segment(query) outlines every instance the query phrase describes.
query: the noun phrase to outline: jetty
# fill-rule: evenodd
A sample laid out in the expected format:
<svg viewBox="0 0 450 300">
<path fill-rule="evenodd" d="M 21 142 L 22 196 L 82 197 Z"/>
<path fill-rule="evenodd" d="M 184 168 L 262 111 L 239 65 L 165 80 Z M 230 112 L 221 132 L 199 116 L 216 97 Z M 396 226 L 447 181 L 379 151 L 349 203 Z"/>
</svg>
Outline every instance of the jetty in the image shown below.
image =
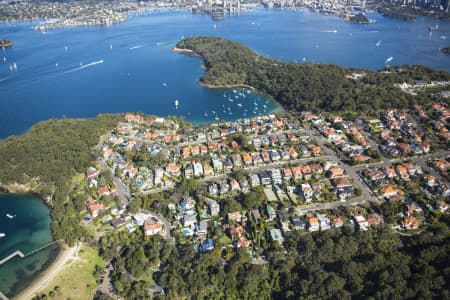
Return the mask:
<svg viewBox="0 0 450 300">
<path fill-rule="evenodd" d="M 24 254 L 21 250 L 17 250 L 4 258 L 1 260 L 0 261 L 0 266 L 17 256 L 18 256 L 23 259 L 36 253 L 50 246 L 55 244 L 58 241 L 52 241 L 38 248 L 33 250 L 26 254 Z"/>
</svg>

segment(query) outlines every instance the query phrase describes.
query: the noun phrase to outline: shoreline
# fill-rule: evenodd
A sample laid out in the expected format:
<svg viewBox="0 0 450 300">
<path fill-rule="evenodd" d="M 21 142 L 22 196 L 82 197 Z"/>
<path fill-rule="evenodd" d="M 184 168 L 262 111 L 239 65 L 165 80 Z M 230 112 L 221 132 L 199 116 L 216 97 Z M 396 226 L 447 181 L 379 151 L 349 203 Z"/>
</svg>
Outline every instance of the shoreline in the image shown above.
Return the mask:
<svg viewBox="0 0 450 300">
<path fill-rule="evenodd" d="M 241 88 L 246 88 L 256 92 L 261 93 L 255 88 L 249 85 L 244 84 L 240 84 L 222 85 L 216 85 L 208 84 L 201 82 L 199 82 L 202 87 L 213 89 L 222 89 Z"/>
<path fill-rule="evenodd" d="M 181 48 L 174 47 L 171 49 L 173 52 L 182 53 L 187 53 L 194 54 L 194 51 L 193 50 Z M 199 55 L 197 54 L 197 56 L 201 56 Z"/>
<path fill-rule="evenodd" d="M 80 247 L 79 243 L 73 247 L 68 247 L 59 243 L 60 251 L 61 251 L 49 267 L 44 270 L 37 278 L 30 283 L 30 285 L 16 295 L 11 298 L 17 300 L 26 300 L 30 299 L 42 290 L 47 287 L 48 284 L 65 268 L 67 261 L 73 257 Z"/>
</svg>

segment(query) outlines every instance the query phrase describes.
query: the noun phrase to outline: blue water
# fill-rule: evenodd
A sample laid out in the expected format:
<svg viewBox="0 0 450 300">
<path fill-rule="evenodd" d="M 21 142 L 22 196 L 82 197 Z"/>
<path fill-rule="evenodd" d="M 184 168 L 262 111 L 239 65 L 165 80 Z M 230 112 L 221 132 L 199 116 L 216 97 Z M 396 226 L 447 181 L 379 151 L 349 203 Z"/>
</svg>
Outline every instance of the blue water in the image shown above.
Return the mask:
<svg viewBox="0 0 450 300">
<path fill-rule="evenodd" d="M 19 250 L 26 254 L 52 241 L 50 226 L 50 221 L 49 210 L 42 200 L 34 196 L 27 194 L 20 195 L 0 194 L 0 232 L 5 233 L 5 237 L 0 238 L 0 260 L 17 250 Z M 7 296 L 13 295 L 24 288 L 34 278 L 53 260 L 57 253 L 57 247 L 53 246 L 45 249 L 23 259 L 17 257 L 0 266 L 0 291 Z M 10 214 L 13 218 L 8 218 L 5 214 Z"/>
<path fill-rule="evenodd" d="M 261 8 L 250 12 L 227 17 L 224 21 L 214 21 L 208 15 L 192 14 L 185 11 L 159 11 L 143 16 L 135 16 L 123 23 L 107 27 L 83 27 L 58 29 L 42 33 L 32 30 L 33 23 L 0 24 L 0 37 L 13 40 L 15 46 L 0 54 L 0 139 L 12 134 L 21 134 L 36 122 L 54 117 L 91 117 L 104 112 L 142 111 L 150 114 L 184 116 L 188 121 L 199 122 L 211 121 L 215 117 L 211 111 L 215 111 L 220 119 L 232 119 L 262 113 L 261 108 L 253 113 L 255 101 L 267 102 L 253 94 L 241 101 L 242 107 L 228 101 L 223 90 L 209 90 L 198 85 L 198 80 L 203 73 L 199 59 L 171 52 L 171 48 L 182 36 L 205 35 L 221 36 L 241 42 L 263 55 L 288 61 L 334 63 L 341 65 L 374 69 L 382 68 L 386 59 L 393 55 L 392 64 L 422 64 L 435 68 L 450 71 L 450 58 L 438 50 L 450 43 L 450 26 L 448 22 L 420 17 L 413 23 L 385 18 L 377 14 L 371 15 L 378 23 L 366 25 L 348 23 L 337 17 L 310 12 L 271 10 Z M 265 113 L 279 108 L 275 102 L 269 101 Z M 439 30 L 430 35 L 427 27 L 439 24 Z M 15 61 L 18 68 L 18 73 L 11 73 L 9 66 Z M 180 99 L 180 108 L 176 110 L 173 104 L 175 99 Z M 381 40 L 381 44 L 377 48 L 376 43 Z"/>
</svg>

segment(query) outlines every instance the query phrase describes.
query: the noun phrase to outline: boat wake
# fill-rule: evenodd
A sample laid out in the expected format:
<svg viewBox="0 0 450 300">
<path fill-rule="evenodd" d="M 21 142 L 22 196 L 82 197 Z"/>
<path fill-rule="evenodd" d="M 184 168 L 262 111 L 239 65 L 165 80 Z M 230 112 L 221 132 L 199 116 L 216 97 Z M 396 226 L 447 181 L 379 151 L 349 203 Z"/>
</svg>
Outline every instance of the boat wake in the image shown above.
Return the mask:
<svg viewBox="0 0 450 300">
<path fill-rule="evenodd" d="M 130 47 L 129 50 L 133 50 L 138 49 L 144 46 L 144 44 L 140 44 L 142 45 L 138 45 Z"/>
<path fill-rule="evenodd" d="M 2 82 L 12 78 L 14 76 L 10 75 L 12 76 L 3 77 L 5 78 L 0 78 L 0 82 Z"/>
<path fill-rule="evenodd" d="M 96 61 L 83 65 L 82 65 L 79 67 L 63 72 L 62 75 L 75 72 L 91 67 L 99 64 L 103 64 L 104 60 L 102 59 L 97 61 Z"/>
</svg>

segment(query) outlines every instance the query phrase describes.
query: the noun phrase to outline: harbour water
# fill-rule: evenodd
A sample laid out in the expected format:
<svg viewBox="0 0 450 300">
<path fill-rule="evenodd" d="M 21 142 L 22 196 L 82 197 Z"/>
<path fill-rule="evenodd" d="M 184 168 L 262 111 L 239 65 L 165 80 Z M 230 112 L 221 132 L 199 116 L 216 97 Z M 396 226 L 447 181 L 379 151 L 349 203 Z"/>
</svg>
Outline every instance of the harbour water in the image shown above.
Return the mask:
<svg viewBox="0 0 450 300">
<path fill-rule="evenodd" d="M 52 237 L 50 229 L 50 219 L 49 210 L 42 200 L 33 195 L 25 194 L 14 195 L 8 194 L 0 194 L 0 232 L 5 233 L 5 236 L 0 238 L 0 260 L 19 250 L 25 255 L 47 244 L 52 241 Z M 58 253 L 58 247 L 54 245 L 41 250 L 24 258 L 16 257 L 1 265 L 0 266 L 0 292 L 10 297 L 28 285 L 37 276 L 54 260 Z"/>
<path fill-rule="evenodd" d="M 250 47 L 260 54 L 288 61 L 324 63 L 333 63 L 347 66 L 368 68 L 373 70 L 382 68 L 388 58 L 392 57 L 389 64 L 422 64 L 450 72 L 450 59 L 438 49 L 447 46 L 450 36 L 450 26 L 448 22 L 419 17 L 414 23 L 386 18 L 374 13 L 369 16 L 378 22 L 368 25 L 348 23 L 337 17 L 306 11 L 295 11 L 259 8 L 249 12 L 228 16 L 222 21 L 215 21 L 208 15 L 192 14 L 183 10 L 155 11 L 146 15 L 134 16 L 125 22 L 108 27 L 86 27 L 64 28 L 43 32 L 33 31 L 31 22 L 0 24 L 0 36 L 14 41 L 13 47 L 0 52 L 0 138 L 22 133 L 37 122 L 55 117 L 91 117 L 104 112 L 133 112 L 140 111 L 152 114 L 181 116 L 192 122 L 208 122 L 217 117 L 223 119 L 233 119 L 276 110 L 280 107 L 274 102 L 252 93 L 244 99 L 239 99 L 242 106 L 230 102 L 222 95 L 231 91 L 202 88 L 197 82 L 203 73 L 200 59 L 169 51 L 181 38 L 197 35 L 209 35 L 220 36 L 239 41 Z M 254 101 L 267 102 L 265 111 L 255 110 Z M 428 28 L 439 24 L 439 30 L 429 33 Z M 17 70 L 10 71 L 10 67 L 15 61 Z M 177 110 L 174 103 L 177 98 L 180 104 Z"/>
</svg>

